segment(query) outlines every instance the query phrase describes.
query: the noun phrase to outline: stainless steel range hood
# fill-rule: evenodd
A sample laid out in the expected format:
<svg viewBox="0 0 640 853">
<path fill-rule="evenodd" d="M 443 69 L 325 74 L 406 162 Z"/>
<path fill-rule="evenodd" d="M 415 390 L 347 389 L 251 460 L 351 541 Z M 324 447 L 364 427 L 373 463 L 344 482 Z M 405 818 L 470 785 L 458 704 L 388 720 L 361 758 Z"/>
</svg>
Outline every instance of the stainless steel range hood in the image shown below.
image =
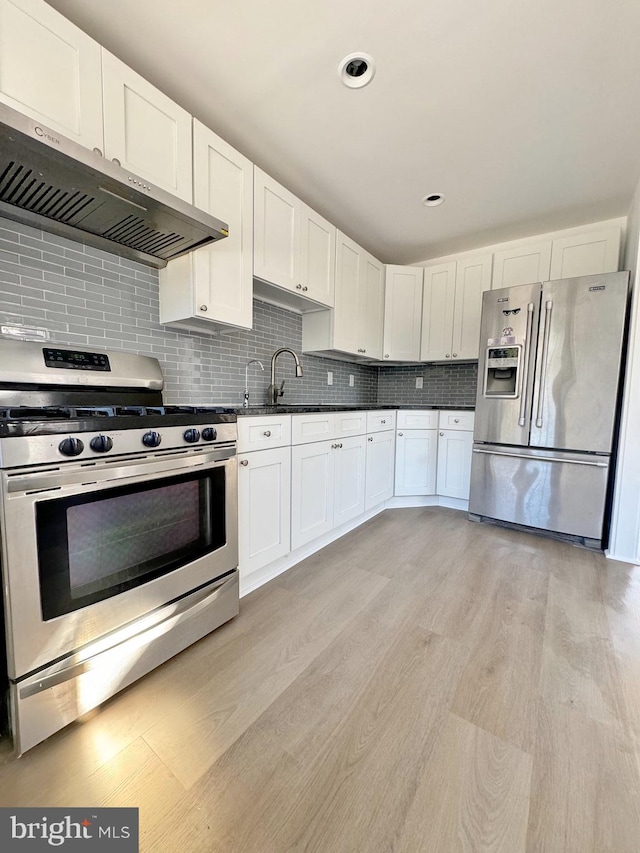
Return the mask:
<svg viewBox="0 0 640 853">
<path fill-rule="evenodd" d="M 228 235 L 226 224 L 163 190 L 147 183 L 125 169 L 0 103 L 0 215 L 158 268 L 166 266 L 167 261 Z"/>
</svg>

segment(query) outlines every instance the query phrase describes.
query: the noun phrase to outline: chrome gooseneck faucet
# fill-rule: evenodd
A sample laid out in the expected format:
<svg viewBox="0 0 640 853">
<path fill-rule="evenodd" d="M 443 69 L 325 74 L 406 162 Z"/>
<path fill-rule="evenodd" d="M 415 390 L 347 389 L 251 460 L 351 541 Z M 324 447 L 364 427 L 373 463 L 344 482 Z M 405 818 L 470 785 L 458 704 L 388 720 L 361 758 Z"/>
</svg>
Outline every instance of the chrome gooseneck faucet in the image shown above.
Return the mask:
<svg viewBox="0 0 640 853">
<path fill-rule="evenodd" d="M 284 352 L 288 353 L 295 359 L 295 374 L 296 378 L 302 377 L 303 373 L 303 369 L 298 356 L 292 349 L 284 347 L 275 351 L 271 358 L 271 381 L 267 393 L 267 405 L 277 405 L 279 397 L 283 396 L 284 392 L 284 379 L 279 387 L 275 382 L 275 366 L 277 357 Z"/>
<path fill-rule="evenodd" d="M 252 359 L 247 362 L 245 369 L 245 387 L 243 401 L 243 407 L 246 408 L 249 406 L 248 374 L 248 368 L 251 364 L 256 363 L 259 367 L 261 371 L 264 371 L 264 367 L 261 361 L 257 359 Z"/>
</svg>

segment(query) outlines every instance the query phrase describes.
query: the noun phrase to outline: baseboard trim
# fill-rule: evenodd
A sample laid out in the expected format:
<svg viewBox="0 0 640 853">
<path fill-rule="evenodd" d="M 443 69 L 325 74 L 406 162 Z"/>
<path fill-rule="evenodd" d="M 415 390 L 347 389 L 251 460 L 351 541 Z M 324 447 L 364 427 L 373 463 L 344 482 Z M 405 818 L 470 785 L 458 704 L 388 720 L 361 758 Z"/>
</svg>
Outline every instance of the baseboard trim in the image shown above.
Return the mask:
<svg viewBox="0 0 640 853">
<path fill-rule="evenodd" d="M 342 525 L 308 544 L 297 549 L 244 577 L 240 573 L 240 597 L 247 595 L 291 568 L 300 562 L 368 521 L 387 509 L 427 506 L 443 506 L 464 511 L 468 510 L 468 501 L 452 498 L 447 498 L 436 496 L 407 496 L 392 498 L 353 520 Z"/>
<path fill-rule="evenodd" d="M 378 506 L 322 536 L 263 567 L 251 573 L 244 578 L 240 574 L 240 594 L 241 598 L 257 589 L 305 559 L 363 524 L 382 512 L 386 508 L 384 502 Z"/>
<path fill-rule="evenodd" d="M 636 556 L 624 555 L 615 554 L 606 549 L 604 553 L 606 558 L 611 560 L 625 563 L 633 565 L 640 565 L 640 560 L 636 554 Z"/>
</svg>

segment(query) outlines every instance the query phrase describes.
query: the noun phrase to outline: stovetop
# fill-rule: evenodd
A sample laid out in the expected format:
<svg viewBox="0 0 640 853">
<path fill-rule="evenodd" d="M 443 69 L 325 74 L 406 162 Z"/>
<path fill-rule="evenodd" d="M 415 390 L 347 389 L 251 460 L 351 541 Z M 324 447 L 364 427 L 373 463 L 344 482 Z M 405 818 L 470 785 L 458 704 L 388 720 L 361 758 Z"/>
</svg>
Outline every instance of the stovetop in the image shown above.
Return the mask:
<svg viewBox="0 0 640 853">
<path fill-rule="evenodd" d="M 204 425 L 236 422 L 236 415 L 233 409 L 225 407 L 179 406 L 106 405 L 102 406 L 0 406 L 0 437 L 42 435 L 69 433 L 94 432 L 98 430 L 122 430 L 139 428 Z"/>
</svg>

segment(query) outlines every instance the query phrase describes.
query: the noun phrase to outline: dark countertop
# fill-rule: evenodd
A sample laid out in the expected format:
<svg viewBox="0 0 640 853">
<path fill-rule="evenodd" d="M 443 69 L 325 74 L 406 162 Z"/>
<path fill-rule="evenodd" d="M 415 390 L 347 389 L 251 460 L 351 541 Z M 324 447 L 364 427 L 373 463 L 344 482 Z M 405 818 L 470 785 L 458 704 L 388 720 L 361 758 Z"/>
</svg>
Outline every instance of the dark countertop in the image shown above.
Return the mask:
<svg viewBox="0 0 640 853">
<path fill-rule="evenodd" d="M 284 404 L 275 406 L 264 405 L 258 406 L 251 406 L 247 408 L 230 406 L 229 410 L 240 416 L 249 415 L 300 414 L 311 413 L 352 411 L 391 410 L 440 410 L 475 411 L 475 406 L 433 405 L 417 405 L 413 404 L 401 405 L 372 404 L 364 405 L 288 405 Z"/>
</svg>

